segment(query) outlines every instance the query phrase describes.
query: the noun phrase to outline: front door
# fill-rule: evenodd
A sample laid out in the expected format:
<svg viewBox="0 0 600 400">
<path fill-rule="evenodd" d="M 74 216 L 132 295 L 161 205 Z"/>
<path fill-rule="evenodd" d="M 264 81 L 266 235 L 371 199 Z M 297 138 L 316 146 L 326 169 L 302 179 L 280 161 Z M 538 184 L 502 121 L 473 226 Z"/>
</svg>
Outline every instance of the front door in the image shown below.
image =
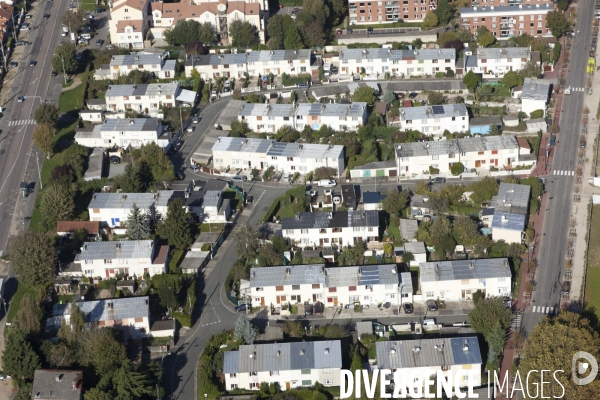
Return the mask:
<svg viewBox="0 0 600 400">
<path fill-rule="evenodd" d="M 291 385 L 290 382 L 286 382 L 286 390 L 290 390 L 291 389 Z"/>
<path fill-rule="evenodd" d="M 481 167 L 481 162 L 480 160 L 476 160 L 475 163 L 475 167 L 477 168 Z"/>
<path fill-rule="evenodd" d="M 337 306 L 338 304 L 338 299 L 337 297 L 333 297 L 333 302 L 334 306 Z"/>
<path fill-rule="evenodd" d="M 462 299 L 465 299 L 466 295 L 466 291 L 464 290 L 462 290 L 462 294 L 461 295 Z"/>
<path fill-rule="evenodd" d="M 261 297 L 261 306 L 265 306 L 265 302 L 264 297 Z"/>
</svg>

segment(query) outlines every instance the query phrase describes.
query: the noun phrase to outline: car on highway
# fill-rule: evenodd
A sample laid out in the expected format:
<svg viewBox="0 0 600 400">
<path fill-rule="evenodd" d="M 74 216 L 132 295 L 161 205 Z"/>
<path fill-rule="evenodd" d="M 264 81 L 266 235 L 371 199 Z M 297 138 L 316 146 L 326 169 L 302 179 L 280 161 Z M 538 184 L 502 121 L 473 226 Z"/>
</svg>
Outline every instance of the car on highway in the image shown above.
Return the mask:
<svg viewBox="0 0 600 400">
<path fill-rule="evenodd" d="M 119 164 L 120 162 L 120 158 L 118 156 L 112 155 L 114 156 L 110 156 L 110 160 L 112 164 Z"/>
<path fill-rule="evenodd" d="M 442 177 L 436 177 L 432 179 L 431 179 L 430 183 L 433 184 L 442 184 L 446 182 L 446 178 Z"/>
<path fill-rule="evenodd" d="M 367 29 L 367 33 L 369 34 L 373 33 L 373 29 L 372 27 L 368 27 Z"/>
<path fill-rule="evenodd" d="M 192 165 L 188 168 L 193 172 L 197 172 L 199 171 L 199 167 L 196 165 Z"/>
<path fill-rule="evenodd" d="M 190 126 L 185 130 L 188 132 L 193 132 L 195 128 L 196 127 Z"/>
<path fill-rule="evenodd" d="M 96 42 L 97 46 L 99 46 L 99 47 L 103 45 L 104 44 L 104 40 L 100 39 L 99 38 Z"/>
<path fill-rule="evenodd" d="M 402 306 L 404 310 L 405 314 L 412 314 L 414 310 L 413 304 L 411 303 L 403 303 Z"/>
<path fill-rule="evenodd" d="M 195 124 L 199 123 L 200 119 L 199 117 L 194 117 L 192 121 L 193 124 Z"/>
<path fill-rule="evenodd" d="M 58 73 L 54 70 L 51 71 L 51 76 L 53 76 L 53 77 L 58 75 Z"/>
<path fill-rule="evenodd" d="M 45 19 L 49 19 L 50 18 L 50 14 L 44 14 L 43 17 Z"/>
<path fill-rule="evenodd" d="M 11 61 L 9 64 L 10 67 L 18 67 L 18 63 L 14 61 Z"/>
<path fill-rule="evenodd" d="M 181 181 L 185 179 L 185 176 L 183 172 L 176 172 L 175 175 L 177 179 Z"/>
<path fill-rule="evenodd" d="M 15 42 L 15 46 L 22 46 L 27 45 L 27 42 L 22 40 L 19 40 Z"/>
<path fill-rule="evenodd" d="M 241 304 L 235 307 L 235 309 L 236 312 L 241 312 L 250 311 L 252 307 L 246 304 Z"/>
<path fill-rule="evenodd" d="M 19 103 L 24 102 L 25 98 L 25 96 L 18 96 L 17 101 Z"/>
<path fill-rule="evenodd" d="M 35 60 L 31 60 L 29 64 L 30 67 L 34 67 L 37 63 Z"/>
<path fill-rule="evenodd" d="M 428 311 L 437 311 L 438 309 L 438 308 L 437 304 L 435 300 L 429 299 L 431 300 L 427 300 L 426 304 Z"/>
</svg>

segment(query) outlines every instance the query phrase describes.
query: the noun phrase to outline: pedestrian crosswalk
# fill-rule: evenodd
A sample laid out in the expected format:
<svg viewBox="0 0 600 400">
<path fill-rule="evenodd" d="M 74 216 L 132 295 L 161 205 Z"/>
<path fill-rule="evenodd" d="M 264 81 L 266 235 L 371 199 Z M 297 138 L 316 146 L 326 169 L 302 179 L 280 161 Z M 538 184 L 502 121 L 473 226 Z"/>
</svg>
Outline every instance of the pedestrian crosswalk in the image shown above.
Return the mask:
<svg viewBox="0 0 600 400">
<path fill-rule="evenodd" d="M 9 126 L 29 125 L 33 125 L 36 124 L 35 120 L 33 119 L 29 119 L 25 120 L 21 120 L 11 121 L 9 122 Z"/>
<path fill-rule="evenodd" d="M 557 170 L 553 170 L 553 175 L 571 176 L 573 176 L 575 175 L 575 171 Z"/>
<path fill-rule="evenodd" d="M 512 316 L 512 320 L 510 328 L 514 330 L 518 330 L 521 325 L 522 321 L 522 314 L 520 313 L 517 314 Z"/>
<path fill-rule="evenodd" d="M 570 88 L 572 92 L 581 92 L 585 91 L 585 88 L 583 87 L 572 87 Z"/>
<path fill-rule="evenodd" d="M 532 312 L 536 313 L 540 313 L 550 315 L 556 315 L 558 312 L 558 307 L 550 307 L 538 306 L 534 306 L 532 310 Z"/>
</svg>

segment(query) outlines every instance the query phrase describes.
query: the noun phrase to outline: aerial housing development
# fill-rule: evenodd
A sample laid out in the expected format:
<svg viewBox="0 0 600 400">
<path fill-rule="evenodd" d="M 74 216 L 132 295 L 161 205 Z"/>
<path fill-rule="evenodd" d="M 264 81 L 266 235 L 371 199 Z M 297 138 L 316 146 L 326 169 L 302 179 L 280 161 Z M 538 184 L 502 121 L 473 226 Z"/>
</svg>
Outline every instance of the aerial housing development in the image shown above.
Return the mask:
<svg viewBox="0 0 600 400">
<path fill-rule="evenodd" d="M 545 397 L 561 398 L 560 387 L 573 399 L 594 398 L 595 382 L 580 386 L 586 361 L 573 360 L 573 349 L 599 359 L 600 205 L 597 127 L 600 79 L 597 64 L 600 0 L 342 1 L 271 2 L 264 0 L 131 0 L 31 3 L 0 0 L 0 295 L 3 304 L 0 391 L 22 399 L 215 399 L 236 398 L 337 399 L 368 385 L 347 378 L 377 378 L 375 398 L 448 386 L 431 376 L 449 381 L 455 390 L 438 399 L 471 392 L 487 399 L 488 387 L 503 391 L 495 399 L 517 399 L 516 391 L 539 383 Z M 536 379 L 548 361 L 565 374 Z"/>
</svg>

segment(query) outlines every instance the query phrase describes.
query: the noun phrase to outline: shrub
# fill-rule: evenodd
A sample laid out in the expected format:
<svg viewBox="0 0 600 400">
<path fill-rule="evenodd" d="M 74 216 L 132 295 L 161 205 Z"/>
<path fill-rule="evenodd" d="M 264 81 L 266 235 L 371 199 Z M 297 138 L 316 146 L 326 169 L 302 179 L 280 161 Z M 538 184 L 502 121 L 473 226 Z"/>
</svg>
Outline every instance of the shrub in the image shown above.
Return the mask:
<svg viewBox="0 0 600 400">
<path fill-rule="evenodd" d="M 298 84 L 302 84 L 307 83 L 310 79 L 310 75 L 308 74 L 301 74 L 297 76 L 293 77 L 291 77 L 285 73 L 283 73 L 281 78 L 283 86 L 297 86 Z"/>
<path fill-rule="evenodd" d="M 431 175 L 435 175 L 439 174 L 439 169 L 437 168 L 432 167 L 434 166 L 429 166 L 429 174 Z"/>
<path fill-rule="evenodd" d="M 457 176 L 462 174 L 464 170 L 464 165 L 460 162 L 456 163 L 450 168 L 452 175 Z"/>
<path fill-rule="evenodd" d="M 450 69 L 449 68 L 446 72 L 446 77 L 453 78 L 455 75 L 454 71 Z"/>
<path fill-rule="evenodd" d="M 182 326 L 190 328 L 192 325 L 192 316 L 188 314 L 186 314 L 179 312 L 175 312 L 174 311 L 173 316 Z"/>
</svg>

